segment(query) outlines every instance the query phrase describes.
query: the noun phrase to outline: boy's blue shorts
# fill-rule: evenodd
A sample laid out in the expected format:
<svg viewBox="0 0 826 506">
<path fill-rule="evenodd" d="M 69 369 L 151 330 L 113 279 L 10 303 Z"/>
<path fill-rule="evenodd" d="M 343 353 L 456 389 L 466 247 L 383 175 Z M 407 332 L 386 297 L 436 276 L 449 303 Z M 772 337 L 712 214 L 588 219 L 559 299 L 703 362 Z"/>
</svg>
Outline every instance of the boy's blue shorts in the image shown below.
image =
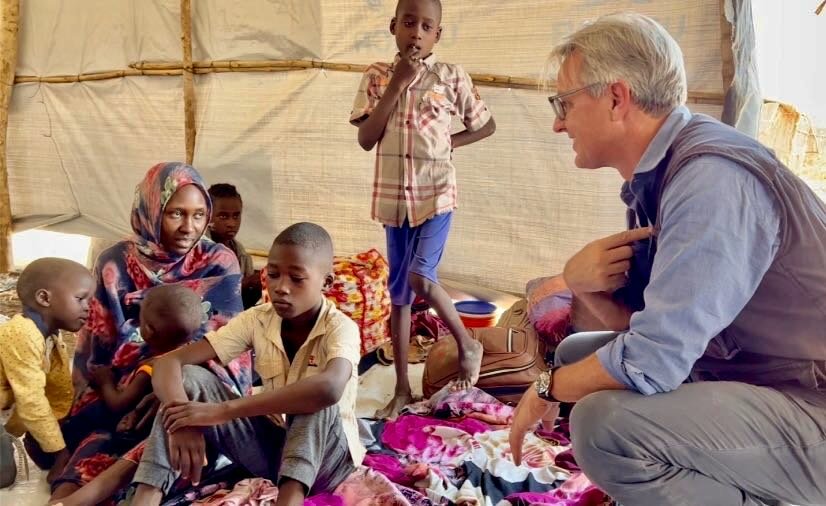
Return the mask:
<svg viewBox="0 0 826 506">
<path fill-rule="evenodd" d="M 409 278 L 409 273 L 415 273 L 433 282 L 438 284 L 437 268 L 442 256 L 452 221 L 452 212 L 434 216 L 418 227 L 410 227 L 407 218 L 401 227 L 385 226 L 387 245 L 387 251 L 390 269 L 389 280 L 389 288 L 392 305 L 408 305 L 413 302 L 415 295 L 410 287 Z"/>
</svg>

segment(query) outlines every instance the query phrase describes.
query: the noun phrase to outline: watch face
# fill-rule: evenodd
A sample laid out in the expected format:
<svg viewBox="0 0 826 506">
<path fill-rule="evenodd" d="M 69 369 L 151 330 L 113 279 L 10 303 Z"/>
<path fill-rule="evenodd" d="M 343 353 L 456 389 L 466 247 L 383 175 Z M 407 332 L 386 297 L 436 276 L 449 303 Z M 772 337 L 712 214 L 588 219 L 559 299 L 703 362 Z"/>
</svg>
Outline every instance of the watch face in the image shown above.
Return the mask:
<svg viewBox="0 0 826 506">
<path fill-rule="evenodd" d="M 535 387 L 538 394 L 543 395 L 547 393 L 549 385 L 549 376 L 547 372 L 542 372 L 538 377 L 535 383 Z"/>
</svg>

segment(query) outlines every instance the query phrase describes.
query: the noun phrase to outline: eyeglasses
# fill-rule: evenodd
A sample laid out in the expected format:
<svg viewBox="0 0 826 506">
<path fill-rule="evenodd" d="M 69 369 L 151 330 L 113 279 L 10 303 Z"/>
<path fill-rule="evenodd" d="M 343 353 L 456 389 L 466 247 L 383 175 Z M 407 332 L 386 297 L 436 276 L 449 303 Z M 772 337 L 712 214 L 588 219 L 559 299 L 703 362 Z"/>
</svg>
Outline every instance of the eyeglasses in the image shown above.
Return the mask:
<svg viewBox="0 0 826 506">
<path fill-rule="evenodd" d="M 579 88 L 560 94 L 548 97 L 548 99 L 557 117 L 560 121 L 564 121 L 566 117 L 567 111 L 566 103 L 562 99 L 570 96 L 597 85 L 601 83 L 593 83 Z"/>
</svg>

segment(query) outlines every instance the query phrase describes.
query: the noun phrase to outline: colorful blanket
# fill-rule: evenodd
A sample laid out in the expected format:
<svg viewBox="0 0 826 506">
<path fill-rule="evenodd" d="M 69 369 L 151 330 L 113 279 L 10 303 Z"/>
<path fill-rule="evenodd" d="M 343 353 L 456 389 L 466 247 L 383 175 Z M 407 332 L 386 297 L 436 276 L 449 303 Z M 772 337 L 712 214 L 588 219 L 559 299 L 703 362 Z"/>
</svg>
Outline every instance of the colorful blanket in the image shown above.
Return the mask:
<svg viewBox="0 0 826 506">
<path fill-rule="evenodd" d="M 567 424 L 563 419 L 550 431 L 540 431 L 527 437 L 522 467 L 512 463 L 508 439 L 512 409 L 480 390 L 452 393 L 442 390 L 428 400 L 410 406 L 394 421 L 362 420 L 362 439 L 369 452 L 362 467 L 354 473 L 331 494 L 324 494 L 306 499 L 305 506 L 349 506 L 374 504 L 408 506 L 464 505 L 499 506 L 514 505 L 597 506 L 609 504 L 609 499 L 588 481 L 575 464 L 569 446 Z M 274 504 L 274 487 L 264 479 L 259 482 L 244 482 L 229 501 L 229 491 L 223 491 L 202 504 L 216 505 L 253 504 L 259 505 Z"/>
</svg>

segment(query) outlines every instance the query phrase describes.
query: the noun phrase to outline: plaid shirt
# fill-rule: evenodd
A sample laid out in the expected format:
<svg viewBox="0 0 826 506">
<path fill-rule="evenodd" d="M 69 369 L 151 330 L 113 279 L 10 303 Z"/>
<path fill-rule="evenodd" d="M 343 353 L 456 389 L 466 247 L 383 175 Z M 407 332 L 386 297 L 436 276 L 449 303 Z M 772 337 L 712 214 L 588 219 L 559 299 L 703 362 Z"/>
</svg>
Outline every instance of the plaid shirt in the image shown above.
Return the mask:
<svg viewBox="0 0 826 506">
<path fill-rule="evenodd" d="M 402 95 L 388 121 L 384 133 L 377 146 L 371 217 L 388 226 L 401 226 L 407 217 L 410 227 L 418 226 L 435 215 L 449 212 L 457 207 L 457 191 L 455 169 L 451 161 L 451 116 L 459 116 L 467 129 L 473 131 L 480 129 L 490 120 L 491 115 L 468 75 L 460 66 L 437 62 L 434 54 L 423 60 L 422 70 Z M 366 69 L 354 102 L 350 123 L 357 125 L 372 113 L 391 80 L 394 66 L 384 63 L 375 63 Z M 397 54 L 394 64 L 400 60 Z"/>
</svg>

